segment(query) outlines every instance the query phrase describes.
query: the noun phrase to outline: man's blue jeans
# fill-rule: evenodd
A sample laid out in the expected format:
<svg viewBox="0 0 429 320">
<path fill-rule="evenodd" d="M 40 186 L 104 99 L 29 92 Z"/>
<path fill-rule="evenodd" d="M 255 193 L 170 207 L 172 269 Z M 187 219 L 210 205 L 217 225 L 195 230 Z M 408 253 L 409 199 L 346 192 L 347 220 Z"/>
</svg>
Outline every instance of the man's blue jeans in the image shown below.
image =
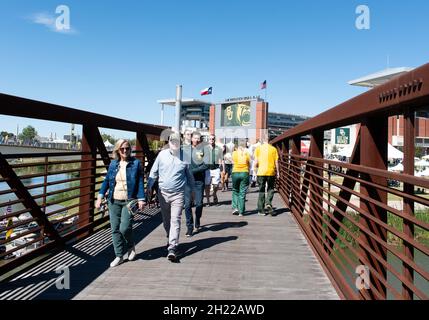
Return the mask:
<svg viewBox="0 0 429 320">
<path fill-rule="evenodd" d="M 195 185 L 194 190 L 187 186 L 185 188 L 185 210 L 186 224 L 188 229 L 193 229 L 194 225 L 192 210 L 192 190 L 195 195 L 194 201 L 196 209 L 195 210 L 195 227 L 200 227 L 200 219 L 202 215 L 203 203 L 204 185 L 204 181 L 195 181 Z"/>
</svg>

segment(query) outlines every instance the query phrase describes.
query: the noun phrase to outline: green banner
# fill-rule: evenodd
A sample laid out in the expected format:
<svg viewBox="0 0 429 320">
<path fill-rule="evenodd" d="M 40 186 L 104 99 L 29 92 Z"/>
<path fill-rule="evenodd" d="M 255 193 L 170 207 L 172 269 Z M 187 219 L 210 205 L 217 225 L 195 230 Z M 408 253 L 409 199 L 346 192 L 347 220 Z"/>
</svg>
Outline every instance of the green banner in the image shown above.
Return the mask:
<svg viewBox="0 0 429 320">
<path fill-rule="evenodd" d="M 336 128 L 335 133 L 335 143 L 338 144 L 349 144 L 350 142 L 350 128 Z"/>
<path fill-rule="evenodd" d="M 231 126 L 249 126 L 251 118 L 250 115 L 250 102 L 242 102 L 244 103 L 223 104 L 221 110 L 221 125 L 226 127 Z"/>
</svg>

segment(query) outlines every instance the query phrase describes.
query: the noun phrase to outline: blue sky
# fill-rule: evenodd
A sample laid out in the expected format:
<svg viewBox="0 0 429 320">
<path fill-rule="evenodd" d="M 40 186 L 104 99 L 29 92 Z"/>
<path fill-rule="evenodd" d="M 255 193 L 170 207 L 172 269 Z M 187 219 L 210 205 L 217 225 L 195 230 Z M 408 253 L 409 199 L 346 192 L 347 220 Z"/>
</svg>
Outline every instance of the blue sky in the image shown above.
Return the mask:
<svg viewBox="0 0 429 320">
<path fill-rule="evenodd" d="M 313 116 L 345 100 L 362 93 L 365 89 L 349 86 L 347 81 L 385 68 L 389 57 L 391 67 L 417 67 L 429 61 L 429 42 L 425 41 L 429 28 L 429 2 L 425 0 L 413 0 L 406 2 L 390 0 L 355 1 L 351 0 L 301 1 L 259 0 L 225 0 L 209 1 L 187 0 L 161 0 L 157 1 L 137 0 L 114 1 L 110 0 L 1 0 L 0 8 L 0 92 L 147 123 L 160 123 L 160 108 L 155 100 L 174 97 L 176 84 L 183 84 L 183 96 L 197 98 L 201 89 L 212 86 L 213 94 L 208 100 L 217 101 L 230 97 L 264 94 L 259 88 L 261 81 L 267 80 L 270 111 L 292 113 Z M 16 126 L 35 125 L 40 134 L 47 136 L 53 131 L 59 136 L 69 132 L 68 126 L 0 116 L 0 130 L 16 131 Z M 56 32 L 51 23 L 58 16 L 54 11 L 58 5 L 66 5 L 70 8 L 71 32 Z M 363 4 L 370 8 L 370 30 L 359 30 L 355 27 L 356 7 Z M 167 124 L 173 125 L 173 107 L 167 111 Z"/>
</svg>

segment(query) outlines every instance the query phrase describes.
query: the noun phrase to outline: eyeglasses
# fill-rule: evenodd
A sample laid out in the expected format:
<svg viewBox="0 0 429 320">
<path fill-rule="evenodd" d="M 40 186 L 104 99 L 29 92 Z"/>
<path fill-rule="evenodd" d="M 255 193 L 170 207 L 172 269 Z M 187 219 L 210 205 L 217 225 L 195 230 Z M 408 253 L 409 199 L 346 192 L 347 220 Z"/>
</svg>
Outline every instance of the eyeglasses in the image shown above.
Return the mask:
<svg viewBox="0 0 429 320">
<path fill-rule="evenodd" d="M 129 151 L 130 149 L 130 147 L 123 147 L 118 149 L 121 149 L 119 150 L 126 152 L 124 151 Z"/>
</svg>

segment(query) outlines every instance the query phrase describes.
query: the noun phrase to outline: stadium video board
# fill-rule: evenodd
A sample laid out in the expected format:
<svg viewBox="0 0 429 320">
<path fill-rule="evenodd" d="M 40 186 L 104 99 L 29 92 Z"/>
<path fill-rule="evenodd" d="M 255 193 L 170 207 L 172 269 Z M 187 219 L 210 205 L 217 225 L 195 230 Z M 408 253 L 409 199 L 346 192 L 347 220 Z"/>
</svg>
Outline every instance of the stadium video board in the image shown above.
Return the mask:
<svg viewBox="0 0 429 320">
<path fill-rule="evenodd" d="M 226 104 L 222 104 L 221 109 L 221 126 L 225 127 L 240 126 L 251 126 L 251 113 L 250 100 L 245 102 L 241 102 Z"/>
</svg>

